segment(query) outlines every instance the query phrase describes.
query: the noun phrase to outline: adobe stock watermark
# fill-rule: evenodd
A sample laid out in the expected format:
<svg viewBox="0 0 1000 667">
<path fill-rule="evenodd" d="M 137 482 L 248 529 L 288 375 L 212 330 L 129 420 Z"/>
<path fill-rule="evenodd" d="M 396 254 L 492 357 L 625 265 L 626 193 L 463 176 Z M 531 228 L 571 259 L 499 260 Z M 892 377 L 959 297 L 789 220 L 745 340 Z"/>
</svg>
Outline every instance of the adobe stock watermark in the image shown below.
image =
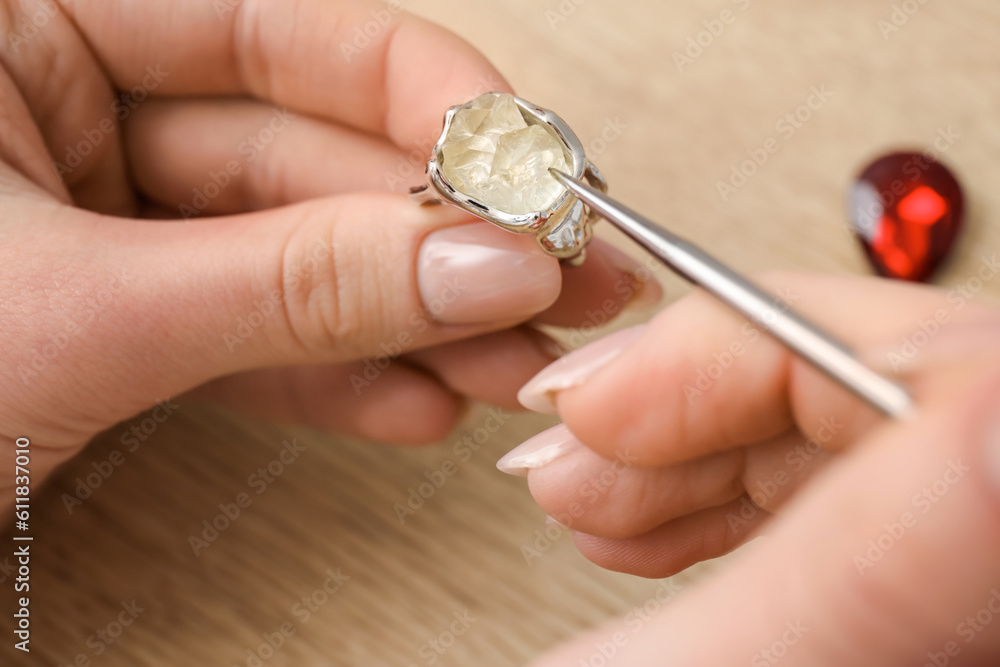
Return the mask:
<svg viewBox="0 0 1000 667">
<path fill-rule="evenodd" d="M 554 515 L 544 528 L 538 528 L 533 533 L 532 540 L 521 545 L 520 552 L 529 566 L 539 559 L 553 547 L 566 531 L 571 530 L 575 522 L 579 520 L 589 508 L 599 502 L 616 483 L 622 474 L 633 467 L 639 458 L 627 451 L 618 450 L 612 460 L 611 465 L 594 478 L 586 480 L 577 490 L 576 498 L 570 502 L 565 512 Z"/>
<path fill-rule="evenodd" d="M 626 630 L 614 632 L 606 641 L 595 642 L 593 646 L 594 650 L 589 656 L 580 659 L 578 663 L 579 667 L 606 667 L 613 664 L 622 650 L 634 636 L 642 632 L 682 589 L 682 588 L 671 579 L 661 581 L 655 593 L 643 603 L 634 607 L 626 613 L 623 619 Z"/>
<path fill-rule="evenodd" d="M 192 533 L 188 537 L 188 543 L 196 557 L 210 546 L 242 516 L 244 511 L 252 505 L 256 497 L 265 493 L 290 467 L 296 463 L 307 448 L 294 439 L 282 442 L 282 449 L 277 456 L 248 476 L 246 483 L 249 491 L 241 491 L 230 501 L 218 504 L 219 513 L 212 517 L 201 522 L 201 531 L 197 534 Z"/>
<path fill-rule="evenodd" d="M 468 609 L 462 609 L 451 614 L 453 619 L 448 626 L 437 635 L 427 641 L 418 648 L 417 654 L 421 661 L 420 663 L 414 662 L 409 663 L 408 667 L 418 667 L 422 664 L 428 666 L 436 664 L 444 655 L 456 645 L 459 639 L 465 635 L 479 619 L 472 615 Z"/>
<path fill-rule="evenodd" d="M 785 625 L 785 629 L 781 636 L 769 646 L 763 649 L 753 656 L 751 660 L 751 667 L 769 667 L 777 664 L 788 655 L 790 648 L 798 644 L 811 629 L 803 625 L 802 621 L 800 619 L 793 621 L 788 621 Z"/>
<path fill-rule="evenodd" d="M 346 62 L 350 64 L 366 49 L 393 23 L 396 16 L 403 12 L 403 5 L 402 0 L 385 0 L 385 8 L 374 9 L 369 12 L 371 19 L 362 25 L 355 26 L 352 37 L 349 41 L 342 41 L 339 46 L 340 51 Z"/>
<path fill-rule="evenodd" d="M 210 171 L 203 186 L 193 188 L 191 202 L 179 204 L 178 211 L 183 219 L 189 219 L 201 215 L 217 197 L 230 186 L 234 178 L 242 174 L 245 169 L 256 161 L 268 148 L 299 116 L 284 108 L 273 110 L 267 124 L 255 133 L 247 135 L 236 147 L 236 152 L 240 159 L 230 159 L 219 171 Z"/>
<path fill-rule="evenodd" d="M 116 302 L 118 297 L 129 283 L 136 279 L 136 275 L 126 268 L 121 269 L 102 287 L 84 297 L 81 303 L 77 303 L 72 310 L 73 315 L 65 319 L 61 327 L 54 332 L 44 334 L 47 341 L 31 349 L 25 362 L 19 363 L 17 371 L 19 377 L 26 386 L 36 379 L 69 347 L 86 332 L 91 324 L 96 321 L 102 312 Z"/>
<path fill-rule="evenodd" d="M 212 7 L 220 20 L 224 18 L 229 14 L 235 12 L 238 7 L 242 4 L 243 0 L 212 0 Z"/>
<path fill-rule="evenodd" d="M 246 649 L 242 660 L 232 667 L 262 667 L 276 655 L 298 631 L 298 629 L 311 621 L 319 611 L 335 597 L 352 578 L 343 572 L 341 567 L 326 569 L 324 581 L 313 590 L 300 598 L 290 609 L 290 619 L 282 622 L 272 630 L 260 634 L 261 641 L 257 646 Z"/>
<path fill-rule="evenodd" d="M 813 436 L 807 439 L 805 443 L 796 446 L 784 456 L 784 467 L 777 468 L 767 477 L 757 480 L 752 488 L 747 488 L 738 511 L 728 513 L 726 519 L 729 529 L 736 535 L 752 526 L 754 522 L 783 489 L 793 481 L 793 474 L 802 473 L 826 447 L 846 426 L 838 421 L 835 416 L 823 417 Z"/>
<path fill-rule="evenodd" d="M 702 21 L 701 25 L 704 29 L 688 37 L 683 51 L 674 51 L 672 57 L 678 72 L 682 73 L 716 43 L 719 38 L 725 33 L 728 27 L 736 23 L 738 19 L 737 11 L 727 8 L 720 11 L 717 17 Z M 753 4 L 753 0 L 731 0 L 739 12 L 744 12 Z"/>
<path fill-rule="evenodd" d="M 145 74 L 140 83 L 129 90 L 120 93 L 110 105 L 111 115 L 100 120 L 95 128 L 83 130 L 80 141 L 66 147 L 63 162 L 54 161 L 53 166 L 60 177 L 64 177 L 83 164 L 85 158 L 93 154 L 104 141 L 118 130 L 121 122 L 125 121 L 138 106 L 143 102 L 170 76 L 170 72 L 164 71 L 160 65 L 146 67 Z"/>
<path fill-rule="evenodd" d="M 418 141 L 408 153 L 401 157 L 395 169 L 390 171 L 386 171 L 383 175 L 387 189 L 392 192 L 407 193 L 410 187 L 417 184 L 417 177 L 425 172 L 427 163 L 435 145 L 436 137 Z M 470 101 L 488 92 L 499 91 L 505 87 L 504 83 L 490 75 L 479 77 L 475 86 L 462 98 L 466 101 Z"/>
<path fill-rule="evenodd" d="M 949 307 L 939 308 L 927 317 L 918 320 L 918 328 L 902 338 L 898 347 L 885 353 L 892 370 L 897 372 L 913 361 L 947 326 L 953 319 L 955 313 L 960 311 L 982 291 L 986 285 L 1000 275 L 1000 262 L 995 254 L 990 257 L 983 256 L 975 274 L 948 291 L 946 298 Z"/>
<path fill-rule="evenodd" d="M 928 0 L 905 0 L 900 3 L 894 3 L 888 18 L 882 18 L 877 21 L 876 25 L 880 32 L 884 41 L 888 41 L 893 34 L 901 30 L 920 9 L 930 1 Z"/>
<path fill-rule="evenodd" d="M 990 627 L 992 623 L 1000 618 L 1000 589 L 994 588 L 989 593 L 989 597 L 981 608 L 975 613 L 964 618 L 955 628 L 956 640 L 947 641 L 940 651 L 933 651 L 926 654 L 927 659 L 921 667 L 947 667 L 962 653 L 962 649 L 973 643 L 980 634 Z"/>
<path fill-rule="evenodd" d="M 134 453 L 181 407 L 168 399 L 160 402 L 143 417 L 137 420 L 127 429 L 121 433 L 119 440 L 123 448 L 113 449 L 100 459 L 92 461 L 90 465 L 91 470 L 76 477 L 73 493 L 62 493 L 61 499 L 68 514 L 71 515 L 99 490 L 127 460 L 127 455 Z"/>
<path fill-rule="evenodd" d="M 951 489 L 962 481 L 971 468 L 963 464 L 960 458 L 950 462 L 941 477 L 924 487 L 911 497 L 912 510 L 903 511 L 895 520 L 882 524 L 883 532 L 874 538 L 868 540 L 864 551 L 854 555 L 852 560 L 859 574 L 863 577 L 868 569 L 873 567 L 906 536 L 907 532 L 916 526 L 920 517 L 928 514 L 947 496 Z"/>
<path fill-rule="evenodd" d="M 272 317 L 280 311 L 289 295 L 301 289 L 307 278 L 315 273 L 331 259 L 333 252 L 329 240 L 317 240 L 302 259 L 286 270 L 283 279 L 283 287 L 273 289 L 263 296 L 264 298 L 253 303 L 253 309 L 247 314 L 238 318 L 232 331 L 223 334 L 223 342 L 232 355 L 238 347 L 247 341 Z"/>
<path fill-rule="evenodd" d="M 622 121 L 620 115 L 613 118 L 607 118 L 600 132 L 586 146 L 586 154 L 591 158 L 595 158 L 605 154 L 610 146 L 616 142 L 623 136 L 629 125 Z"/>
<path fill-rule="evenodd" d="M 424 304 L 425 311 L 412 312 L 408 320 L 408 326 L 399 332 L 394 339 L 380 342 L 379 347 L 380 352 L 373 357 L 365 359 L 361 373 L 352 373 L 349 379 L 356 395 L 360 396 L 367 388 L 371 387 L 392 364 L 397 358 L 416 345 L 421 334 L 431 327 L 432 323 L 427 314 L 434 316 L 440 315 L 468 289 L 468 284 L 459 276 L 445 279 L 443 288 L 437 297 Z"/>
<path fill-rule="evenodd" d="M 64 666 L 67 667 L 91 667 L 100 662 L 99 658 L 106 654 L 145 611 L 145 607 L 140 606 L 137 598 L 130 601 L 124 601 L 120 604 L 121 609 L 112 620 L 87 637 L 85 644 L 86 649 L 82 649 Z M 64 667 L 61 662 L 58 667 Z"/>
<path fill-rule="evenodd" d="M 41 0 L 36 3 L 37 7 L 29 14 L 20 14 L 14 22 L 13 29 L 8 32 L 7 36 L 8 44 L 15 53 L 19 53 L 21 48 L 26 45 L 40 33 L 60 12 L 59 6 L 70 4 L 71 0 Z"/>
<path fill-rule="evenodd" d="M 640 295 L 645 286 L 653 277 L 656 272 L 662 271 L 663 267 L 656 259 L 647 256 L 643 263 L 618 279 L 612 287 L 613 291 L 622 300 L 607 299 L 595 309 L 585 310 L 583 323 L 570 331 L 565 339 L 570 349 L 580 348 L 597 336 L 613 319 L 627 309 Z"/>
<path fill-rule="evenodd" d="M 776 136 L 772 136 L 763 141 L 761 145 L 746 150 L 747 159 L 732 165 L 727 181 L 719 180 L 715 183 L 722 202 L 726 202 L 749 182 L 770 160 L 788 142 L 825 106 L 834 95 L 823 83 L 818 86 L 812 86 L 803 103 L 777 119 L 773 127 Z"/>
<path fill-rule="evenodd" d="M 587 4 L 590 0 L 561 0 L 554 9 L 546 9 L 544 16 L 550 28 L 553 32 L 557 31 L 561 25 L 569 21 L 572 16 L 583 6 Z"/>
<path fill-rule="evenodd" d="M 434 468 L 424 472 L 422 481 L 409 487 L 405 501 L 396 502 L 393 506 L 394 513 L 401 525 L 405 525 L 407 519 L 415 515 L 455 475 L 463 464 L 467 463 L 512 419 L 513 415 L 499 408 L 493 407 L 488 409 L 487 414 L 480 425 L 454 442 L 451 448 L 451 456 Z"/>
<path fill-rule="evenodd" d="M 693 383 L 684 383 L 682 390 L 689 404 L 693 405 L 715 386 L 716 382 L 724 376 L 762 337 L 762 331 L 759 323 L 748 321 L 742 325 L 740 330 L 741 338 L 733 341 L 727 348 L 713 354 L 713 361 L 706 366 L 698 369 Z M 791 288 L 784 288 L 776 295 L 771 307 L 762 315 L 761 320 L 764 325 L 773 323 L 778 314 L 787 311 L 799 298 Z"/>
</svg>

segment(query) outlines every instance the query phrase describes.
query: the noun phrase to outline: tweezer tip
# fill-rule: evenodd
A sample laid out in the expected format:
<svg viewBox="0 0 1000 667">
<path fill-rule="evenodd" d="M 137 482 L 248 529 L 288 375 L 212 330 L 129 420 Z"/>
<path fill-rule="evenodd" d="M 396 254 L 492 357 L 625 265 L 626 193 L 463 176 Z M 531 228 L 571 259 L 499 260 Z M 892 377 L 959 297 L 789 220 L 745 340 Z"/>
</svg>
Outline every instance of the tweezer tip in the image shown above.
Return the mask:
<svg viewBox="0 0 1000 667">
<path fill-rule="evenodd" d="M 572 180 L 568 175 L 557 169 L 553 167 L 549 167 L 549 171 L 552 176 L 561 182 L 565 182 L 567 180 Z"/>
<path fill-rule="evenodd" d="M 582 183 L 569 175 L 555 168 L 550 167 L 549 170 L 550 174 L 561 184 L 582 199 Z"/>
</svg>

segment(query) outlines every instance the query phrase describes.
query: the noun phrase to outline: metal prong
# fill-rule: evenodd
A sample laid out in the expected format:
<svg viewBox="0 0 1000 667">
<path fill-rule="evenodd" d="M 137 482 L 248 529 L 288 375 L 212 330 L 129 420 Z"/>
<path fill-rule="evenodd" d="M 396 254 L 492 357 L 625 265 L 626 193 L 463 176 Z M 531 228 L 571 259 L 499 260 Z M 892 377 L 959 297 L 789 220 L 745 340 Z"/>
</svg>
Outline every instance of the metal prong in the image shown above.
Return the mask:
<svg viewBox="0 0 1000 667">
<path fill-rule="evenodd" d="M 436 192 L 427 184 L 420 186 L 415 186 L 410 188 L 408 194 L 412 201 L 422 206 L 437 205 L 442 203 Z"/>
<path fill-rule="evenodd" d="M 904 387 L 880 375 L 860 362 L 848 347 L 815 324 L 788 308 L 778 308 L 774 297 L 699 248 L 622 205 L 601 192 L 555 169 L 550 169 L 553 176 L 591 208 L 650 252 L 667 266 L 689 281 L 700 286 L 750 319 L 799 356 L 886 415 L 900 419 L 907 417 L 913 411 L 913 401 Z"/>
</svg>

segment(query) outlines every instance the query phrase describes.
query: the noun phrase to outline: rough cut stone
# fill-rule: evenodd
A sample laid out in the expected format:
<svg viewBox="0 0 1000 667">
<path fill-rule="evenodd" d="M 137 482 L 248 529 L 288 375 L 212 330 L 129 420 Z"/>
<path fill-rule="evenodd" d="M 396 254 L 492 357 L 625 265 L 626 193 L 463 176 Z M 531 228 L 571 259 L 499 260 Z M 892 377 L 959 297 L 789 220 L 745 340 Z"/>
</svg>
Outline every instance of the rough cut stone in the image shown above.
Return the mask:
<svg viewBox="0 0 1000 667">
<path fill-rule="evenodd" d="M 510 94 L 490 93 L 476 99 L 467 107 L 455 114 L 441 149 L 443 174 L 458 191 L 498 210 L 512 214 L 523 214 L 546 210 L 566 191 L 548 172 L 551 167 L 570 172 L 562 142 L 546 125 L 528 124 Z"/>
</svg>

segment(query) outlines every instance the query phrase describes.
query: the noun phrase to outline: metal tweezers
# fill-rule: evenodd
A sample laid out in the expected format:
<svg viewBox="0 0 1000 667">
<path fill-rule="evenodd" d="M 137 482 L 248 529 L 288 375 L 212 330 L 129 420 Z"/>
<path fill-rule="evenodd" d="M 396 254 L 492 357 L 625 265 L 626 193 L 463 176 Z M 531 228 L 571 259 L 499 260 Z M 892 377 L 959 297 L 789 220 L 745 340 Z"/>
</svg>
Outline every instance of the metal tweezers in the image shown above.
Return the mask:
<svg viewBox="0 0 1000 667">
<path fill-rule="evenodd" d="M 911 396 L 903 386 L 877 373 L 860 362 L 849 347 L 804 317 L 789 308 L 775 308 L 775 298 L 738 273 L 693 244 L 666 230 L 587 184 L 552 168 L 552 175 L 589 207 L 643 247 L 669 268 L 690 282 L 701 287 L 755 323 L 800 357 L 882 413 L 892 418 L 903 419 L 913 412 L 914 406 Z"/>
</svg>

